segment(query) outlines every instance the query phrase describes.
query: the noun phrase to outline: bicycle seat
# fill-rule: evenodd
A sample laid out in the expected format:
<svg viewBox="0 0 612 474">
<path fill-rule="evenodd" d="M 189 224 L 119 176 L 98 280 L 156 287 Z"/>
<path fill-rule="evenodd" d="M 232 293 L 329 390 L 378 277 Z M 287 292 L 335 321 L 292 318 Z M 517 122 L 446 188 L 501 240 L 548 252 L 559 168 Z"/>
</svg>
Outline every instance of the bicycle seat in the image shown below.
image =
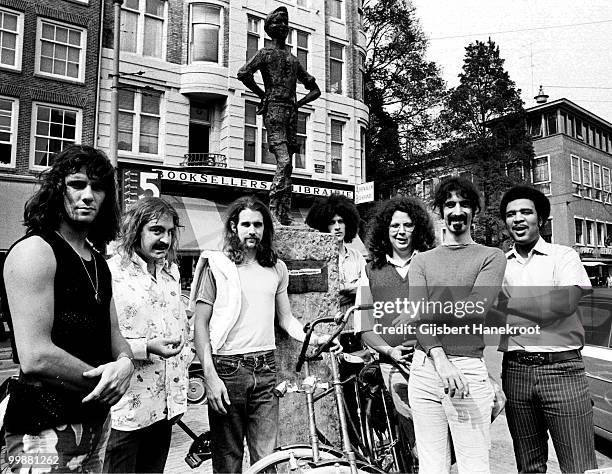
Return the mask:
<svg viewBox="0 0 612 474">
<path fill-rule="evenodd" d="M 342 353 L 342 357 L 343 361 L 348 363 L 355 364 L 366 364 L 372 360 L 372 356 L 368 348 L 363 349 L 349 353 Z"/>
</svg>

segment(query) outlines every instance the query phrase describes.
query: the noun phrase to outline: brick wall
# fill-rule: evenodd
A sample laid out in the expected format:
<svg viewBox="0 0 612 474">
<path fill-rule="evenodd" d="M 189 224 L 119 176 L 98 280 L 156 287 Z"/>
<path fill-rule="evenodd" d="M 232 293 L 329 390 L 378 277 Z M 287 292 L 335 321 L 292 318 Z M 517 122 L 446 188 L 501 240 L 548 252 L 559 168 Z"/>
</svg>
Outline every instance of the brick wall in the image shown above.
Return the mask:
<svg viewBox="0 0 612 474">
<path fill-rule="evenodd" d="M 11 71 L 0 68 L 0 95 L 19 98 L 19 109 L 17 137 L 16 167 L 12 169 L 3 168 L 1 172 L 11 174 L 37 174 L 28 170 L 31 153 L 32 104 L 35 100 L 56 105 L 76 107 L 82 110 L 82 128 L 81 143 L 93 145 L 96 116 L 96 103 L 98 83 L 98 71 L 101 0 L 89 0 L 88 4 L 65 0 L 0 0 L 0 7 L 4 7 L 24 14 L 24 34 L 21 71 Z M 85 28 L 87 32 L 84 84 L 79 84 L 35 75 L 36 35 L 38 18 L 46 18 Z"/>
</svg>

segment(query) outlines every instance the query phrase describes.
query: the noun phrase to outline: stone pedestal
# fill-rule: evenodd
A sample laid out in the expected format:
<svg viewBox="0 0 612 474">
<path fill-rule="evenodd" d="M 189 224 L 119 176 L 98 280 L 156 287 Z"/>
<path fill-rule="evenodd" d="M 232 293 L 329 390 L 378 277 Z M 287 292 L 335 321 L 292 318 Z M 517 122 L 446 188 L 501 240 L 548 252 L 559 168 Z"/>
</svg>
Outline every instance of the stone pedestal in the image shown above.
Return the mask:
<svg viewBox="0 0 612 474">
<path fill-rule="evenodd" d="M 331 234 L 323 234 L 307 227 L 299 226 L 277 226 L 276 231 L 275 246 L 281 259 L 288 264 L 290 271 L 290 290 L 289 296 L 293 315 L 303 323 L 322 317 L 335 316 L 339 308 L 338 242 Z M 279 441 L 281 445 L 299 442 L 308 443 L 308 421 L 305 395 L 301 393 L 288 393 L 280 401 L 280 418 Z M 288 380 L 299 384 L 304 377 L 304 368 L 299 374 L 294 371 L 301 346 L 298 342 L 288 337 L 282 329 L 277 329 L 276 339 L 277 345 L 278 381 Z M 329 440 L 335 444 L 340 445 L 340 438 L 333 392 L 315 403 L 317 426 Z M 321 275 L 326 277 L 326 289 L 321 284 L 322 277 L 312 276 L 310 283 L 299 277 L 291 276 L 291 268 L 318 267 L 322 269 Z M 331 382 L 331 373 L 327 353 L 323 360 L 312 362 L 310 366 L 311 374 Z M 316 331 L 331 332 L 332 328 L 319 327 Z"/>
</svg>

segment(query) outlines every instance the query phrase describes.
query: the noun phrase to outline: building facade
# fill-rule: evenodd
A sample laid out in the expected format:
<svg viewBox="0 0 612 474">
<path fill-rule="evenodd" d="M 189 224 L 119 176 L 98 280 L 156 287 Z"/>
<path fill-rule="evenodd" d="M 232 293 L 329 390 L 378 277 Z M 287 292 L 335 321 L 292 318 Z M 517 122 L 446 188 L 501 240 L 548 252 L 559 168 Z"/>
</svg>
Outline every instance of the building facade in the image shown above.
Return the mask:
<svg viewBox="0 0 612 474">
<path fill-rule="evenodd" d="M 296 0 L 284 1 L 262 0 L 124 0 L 121 13 L 118 164 L 131 187 L 126 193 L 158 192 L 173 201 L 187 224 L 181 239 L 181 255 L 194 256 L 204 249 L 219 247 L 221 212 L 230 201 L 242 194 L 255 192 L 265 199 L 275 170 L 275 160 L 267 145 L 267 135 L 261 116 L 255 113 L 259 100 L 236 77 L 238 69 L 270 40 L 263 30 L 265 16 L 280 5 L 286 6 L 289 12 L 290 30 L 286 43 L 292 52 L 316 79 L 322 93 L 320 98 L 299 110 L 297 134 L 301 149 L 294 157 L 294 213 L 297 220 L 316 196 L 341 191 L 352 198 L 355 184 L 365 181 L 364 145 L 368 111 L 363 101 L 362 66 L 365 55 L 365 35 L 361 26 L 362 9 L 358 0 Z M 109 150 L 113 22 L 112 1 L 106 0 L 100 83 L 100 111 L 96 142 L 100 148 Z M 298 83 L 298 97 L 308 92 Z M 258 73 L 255 79 L 263 87 Z"/>
<path fill-rule="evenodd" d="M 0 259 L 4 255 L 10 244 L 25 233 L 22 225 L 24 204 L 35 188 L 36 175 L 47 168 L 56 153 L 72 143 L 94 144 L 97 115 L 97 100 L 103 0 L 0 0 L 0 223 Z"/>
</svg>

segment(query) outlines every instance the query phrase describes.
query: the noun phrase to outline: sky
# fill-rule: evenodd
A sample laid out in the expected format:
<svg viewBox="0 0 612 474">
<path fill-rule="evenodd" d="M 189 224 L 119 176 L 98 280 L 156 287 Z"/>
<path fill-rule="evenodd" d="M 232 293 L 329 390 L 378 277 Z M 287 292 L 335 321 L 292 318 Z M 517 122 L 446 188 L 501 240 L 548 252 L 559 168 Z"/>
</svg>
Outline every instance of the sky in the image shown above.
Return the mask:
<svg viewBox="0 0 612 474">
<path fill-rule="evenodd" d="M 526 107 L 535 106 L 534 97 L 542 84 L 549 101 L 566 98 L 612 123 L 612 0 L 412 0 L 423 31 L 429 39 L 428 58 L 439 65 L 449 88 L 457 85 L 467 45 L 476 40 L 486 41 L 490 37 L 498 45 L 507 70 L 521 92 Z"/>
</svg>

